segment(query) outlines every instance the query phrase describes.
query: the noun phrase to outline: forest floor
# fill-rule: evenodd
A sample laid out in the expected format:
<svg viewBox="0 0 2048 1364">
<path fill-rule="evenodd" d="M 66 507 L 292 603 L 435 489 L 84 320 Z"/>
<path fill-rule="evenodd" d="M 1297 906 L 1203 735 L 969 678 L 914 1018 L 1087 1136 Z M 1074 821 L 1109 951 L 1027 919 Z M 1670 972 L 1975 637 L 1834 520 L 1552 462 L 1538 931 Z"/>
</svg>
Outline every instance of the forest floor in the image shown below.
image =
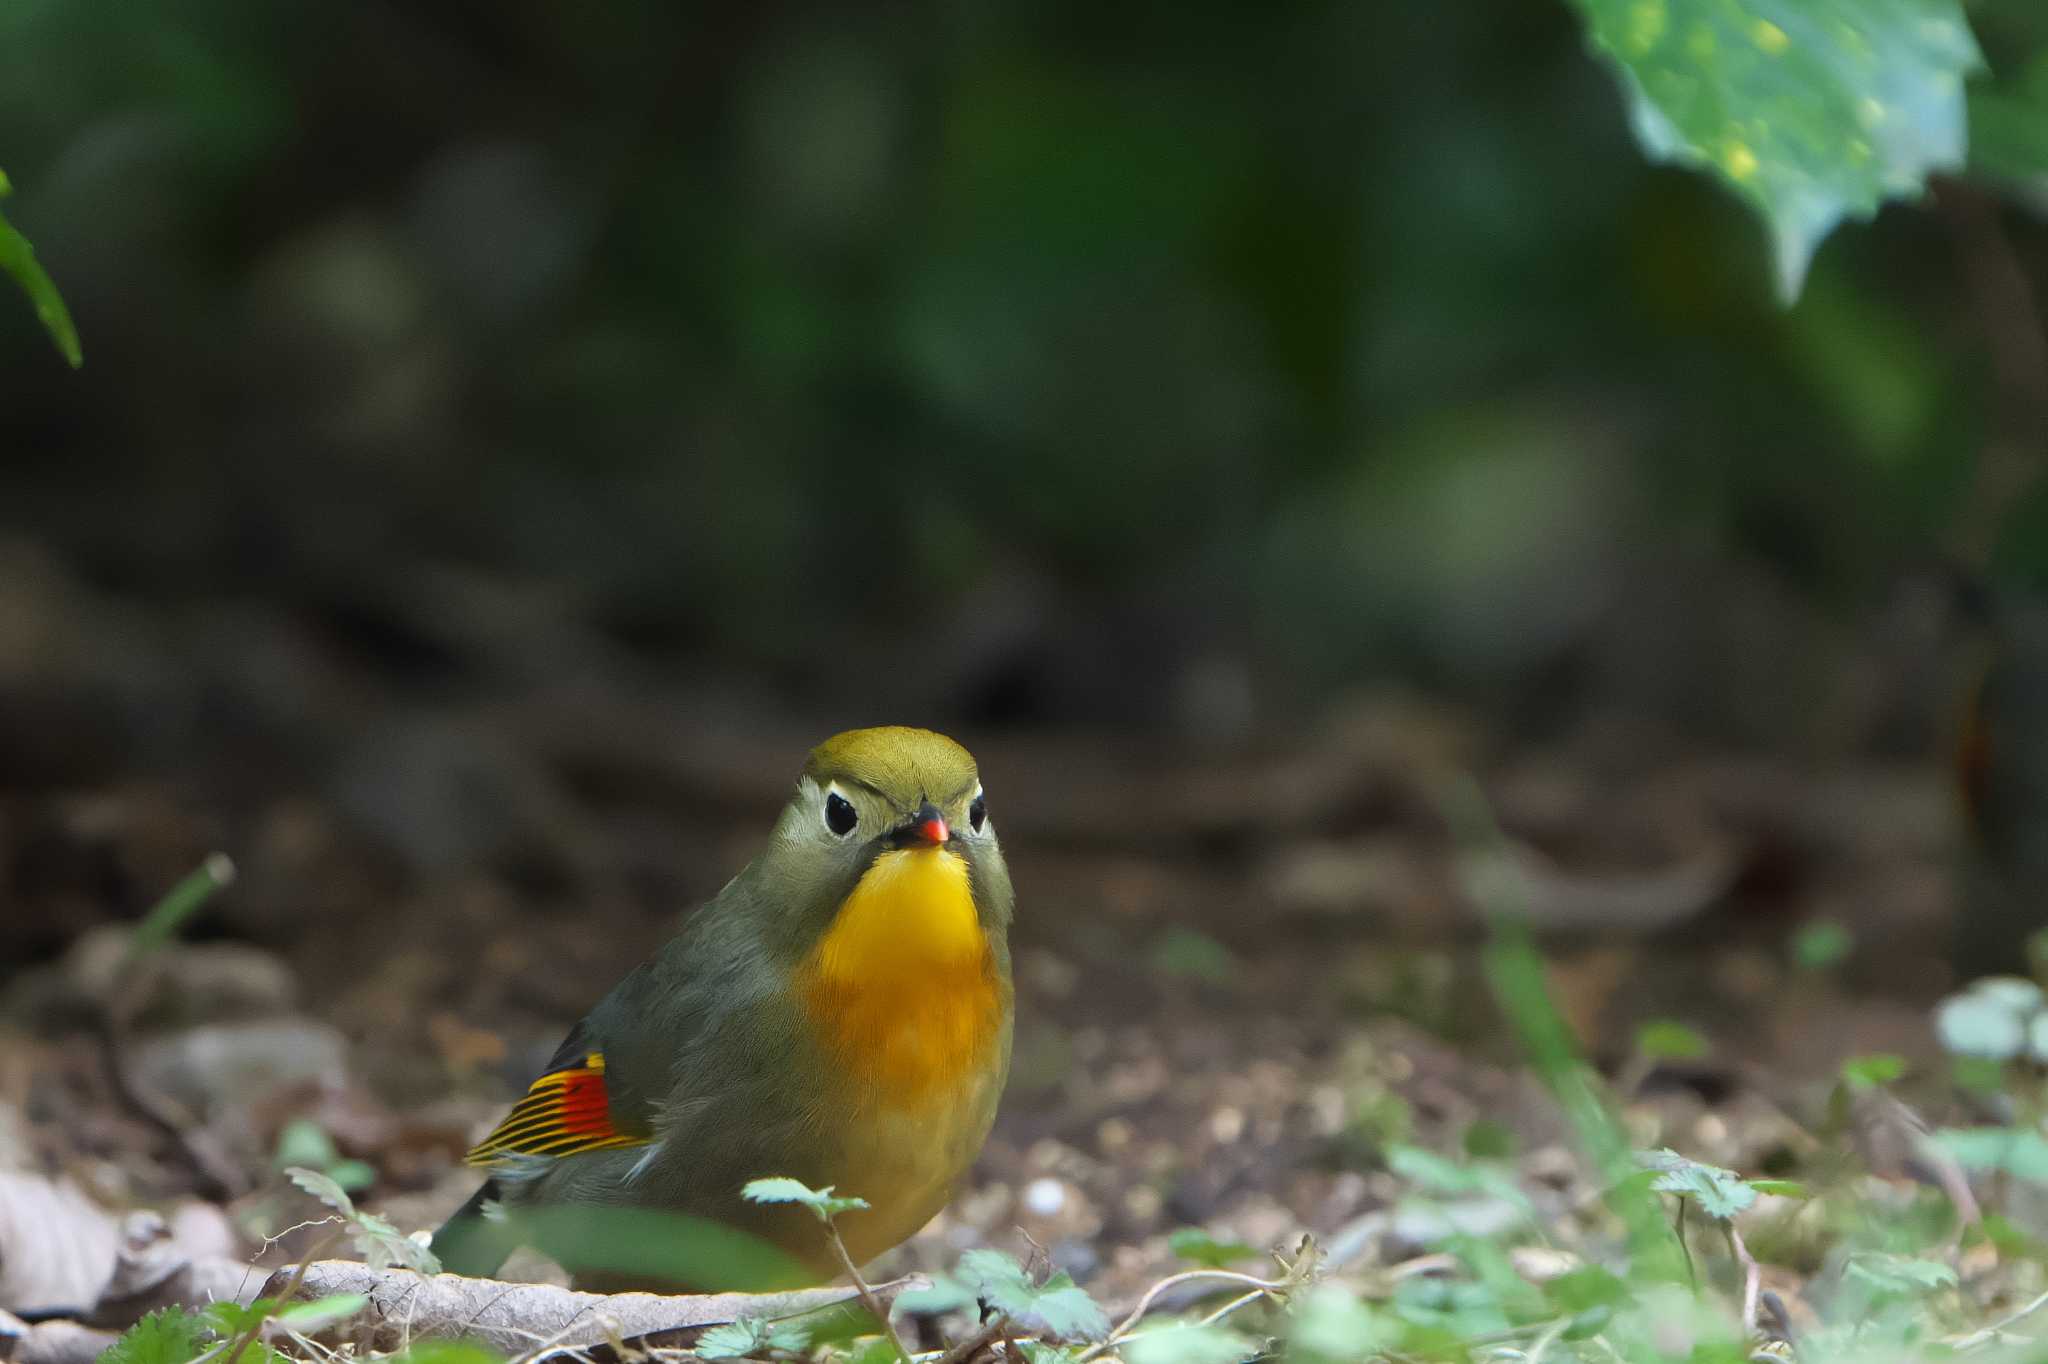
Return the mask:
<svg viewBox="0 0 2048 1364">
<path fill-rule="evenodd" d="M 1042 1254 L 1109 1304 L 1126 1304 L 1185 1261 L 1184 1228 L 1264 1252 L 1313 1236 L 1331 1264 L 1360 1275 L 1425 1260 L 1443 1239 L 1442 1189 L 1418 1203 L 1414 1149 L 1498 1162 L 1563 1209 L 1599 1199 L 1566 1116 L 1529 1070 L 1481 971 L 1486 878 L 1508 868 L 1545 955 L 1552 998 L 1615 1092 L 1629 1142 L 1753 1175 L 1802 1170 L 1825 1139 L 1841 1064 L 1869 1053 L 1901 1057 L 1931 1119 L 1971 1116 L 1949 1086 L 1930 1010 L 1957 983 L 1942 955 L 1963 892 L 1948 775 L 1928 766 L 1819 765 L 1702 749 L 1641 727 L 1588 728 L 1539 744 L 1510 742 L 1454 708 L 1377 693 L 1347 700 L 1288 744 L 1192 750 L 1080 732 L 971 734 L 1018 889 L 1016 1063 L 993 1138 L 953 1207 L 874 1272 L 943 1271 L 969 1246 Z M 280 1174 L 290 1164 L 329 1169 L 402 1232 L 433 1226 L 474 1187 L 459 1159 L 545 1060 L 570 1022 L 742 864 L 766 830 L 813 735 L 783 723 L 724 723 L 722 691 L 578 686 L 392 708 L 325 702 L 351 718 L 288 779 L 291 717 L 252 720 L 199 767 L 139 776 L 113 758 L 0 791 L 0 1176 L 65 1177 L 99 1206 L 219 1209 L 208 1245 L 270 1268 L 308 1250 L 319 1208 Z M 240 876 L 138 969 L 125 962 L 129 930 L 158 896 L 215 851 L 232 856 Z M 1502 836 L 1482 857 L 1448 830 L 1445 801 L 1471 777 Z M 95 719 L 67 703 L 0 736 L 33 759 Z M 1800 1320 L 1825 1248 L 1807 1248 L 1763 1276 Z M 1517 1207 L 1474 1186 L 1457 1214 L 1514 1242 Z M 0 1288 L 40 1232 L 0 1205 Z M 1908 1198 L 1919 1168 L 1877 1139 L 1856 1149 Z"/>
</svg>

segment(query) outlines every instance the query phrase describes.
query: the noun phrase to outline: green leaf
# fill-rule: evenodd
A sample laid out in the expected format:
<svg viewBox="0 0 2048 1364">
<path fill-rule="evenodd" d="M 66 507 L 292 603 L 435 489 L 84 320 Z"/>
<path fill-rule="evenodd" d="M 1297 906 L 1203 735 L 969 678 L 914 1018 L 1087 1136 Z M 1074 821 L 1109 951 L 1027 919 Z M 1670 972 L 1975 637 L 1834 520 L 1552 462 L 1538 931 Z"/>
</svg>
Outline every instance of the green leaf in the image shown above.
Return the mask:
<svg viewBox="0 0 2048 1364">
<path fill-rule="evenodd" d="M 909 1315 L 934 1316 L 976 1306 L 977 1298 L 973 1290 L 952 1275 L 941 1273 L 930 1274 L 930 1287 L 914 1288 L 901 1293 L 896 1300 L 897 1309 Z"/>
<path fill-rule="evenodd" d="M 1220 1327 L 1179 1323 L 1147 1331 L 1124 1340 L 1118 1352 L 1130 1364 L 1237 1364 L 1259 1353 L 1259 1346 L 1246 1335 Z"/>
<path fill-rule="evenodd" d="M 73 369 L 82 366 L 82 350 L 76 329 L 68 309 L 54 283 L 41 266 L 28 240 L 0 214 L 0 268 L 13 278 L 28 296 L 40 320 L 55 346 Z M 12 187 L 4 172 L 0 170 L 0 198 L 6 197 Z"/>
<path fill-rule="evenodd" d="M 1951 1266 L 1937 1261 L 1860 1251 L 1850 1257 L 1847 1266 L 1848 1276 L 1858 1280 L 1877 1297 L 1917 1296 L 1958 1285 L 1957 1274 Z"/>
<path fill-rule="evenodd" d="M 2005 1063 L 1998 1060 L 1975 1056 L 1958 1056 L 1953 1059 L 1950 1069 L 1950 1077 L 1956 1086 L 1966 1092 L 1989 1098 L 2003 1094 L 2006 1080 Z"/>
<path fill-rule="evenodd" d="M 296 1166 L 323 1170 L 340 1158 L 329 1134 L 318 1122 L 307 1118 L 298 1118 L 289 1122 L 280 1130 L 272 1162 L 280 1170 Z"/>
<path fill-rule="evenodd" d="M 792 1177 L 760 1177 L 748 1182 L 741 1191 L 748 1200 L 761 1204 L 796 1203 L 809 1208 L 822 1221 L 829 1222 L 831 1218 L 846 1212 L 866 1209 L 870 1205 L 861 1198 L 834 1196 L 832 1186 L 815 1190 Z"/>
<path fill-rule="evenodd" d="M 348 1219 L 355 1220 L 357 1213 L 351 1198 L 331 1177 L 321 1171 L 295 1166 L 284 1170 L 289 1179 L 303 1191 Z"/>
<path fill-rule="evenodd" d="M 1081 1351 L 1070 1347 L 1052 1344 L 1042 1341 L 1028 1339 L 1017 1342 L 1027 1364 L 1077 1364 Z M 892 1346 L 891 1360 L 895 1359 Z M 853 1364 L 865 1364 L 861 1360 Z"/>
<path fill-rule="evenodd" d="M 1108 1334 L 1109 1322 L 1101 1307 L 1065 1273 L 1055 1273 L 1042 1284 L 1036 1284 L 1013 1258 L 995 1250 L 979 1249 L 963 1254 L 956 1268 L 956 1277 L 992 1310 L 1006 1316 L 1020 1326 L 1066 1340 L 1096 1340 Z"/>
<path fill-rule="evenodd" d="M 402 1266 L 424 1275 L 440 1273 L 440 1261 L 427 1247 L 398 1231 L 396 1227 L 381 1215 L 358 1211 L 353 1218 L 356 1230 L 353 1240 L 358 1251 L 372 1270 Z"/>
<path fill-rule="evenodd" d="M 1612 1272 L 1598 1265 L 1588 1265 L 1563 1274 L 1543 1285 L 1544 1295 L 1561 1311 L 1576 1315 L 1600 1308 L 1613 1308 L 1629 1300 L 1630 1292 L 1627 1284 Z"/>
<path fill-rule="evenodd" d="M 1823 970 L 1846 959 L 1855 945 L 1850 929 L 1836 921 L 1823 919 L 1811 922 L 1801 927 L 1793 941 L 1792 955 L 1796 965 L 1808 970 Z"/>
<path fill-rule="evenodd" d="M 403 1351 L 382 1360 L 379 1364 L 502 1364 L 501 1357 L 483 1348 L 467 1342 L 440 1340 L 416 1341 Z"/>
<path fill-rule="evenodd" d="M 1657 1191 L 1693 1198 L 1710 1217 L 1726 1220 L 1754 1204 L 1757 1190 L 1731 1171 L 1685 1157 L 1667 1148 L 1638 1157 L 1647 1168 L 1659 1173 L 1651 1186 Z"/>
<path fill-rule="evenodd" d="M 1256 1249 L 1244 1243 L 1233 1241 L 1226 1242 L 1218 1241 L 1205 1230 L 1197 1227 L 1185 1227 L 1173 1231 L 1168 1238 L 1168 1246 L 1173 1254 L 1182 1259 L 1213 1268 L 1222 1268 L 1232 1263 L 1255 1257 L 1259 1254 Z"/>
<path fill-rule="evenodd" d="M 1397 1344 L 1401 1333 L 1398 1324 L 1344 1288 L 1328 1283 L 1315 1287 L 1293 1311 L 1288 1336 L 1288 1359 L 1333 1363 L 1369 1358 Z"/>
<path fill-rule="evenodd" d="M 692 1348 L 692 1353 L 707 1359 L 736 1358 L 771 1350 L 779 1350 L 794 1353 L 803 1351 L 810 1343 L 809 1332 L 802 1324 L 790 1321 L 775 1322 L 752 1318 L 742 1318 L 734 1322 L 713 1327 L 701 1335 Z M 889 1345 L 888 1358 L 895 1359 L 894 1346 Z"/>
<path fill-rule="evenodd" d="M 1885 199 L 1917 196 L 1930 172 L 1961 167 L 1968 142 L 1963 78 L 1983 62 L 1958 0 L 1576 0 L 1594 46 L 1612 62 L 1625 89 L 1637 141 L 1652 159 L 1708 170 L 1759 211 L 1771 232 L 1780 298 L 1795 299 L 1817 246 L 1846 215 L 1868 219 Z"/>
<path fill-rule="evenodd" d="M 1528 1198 L 1509 1171 L 1498 1165 L 1486 1162 L 1460 1164 L 1421 1147 L 1399 1145 L 1388 1148 L 1387 1165 L 1393 1173 L 1413 1183 L 1426 1193 L 1448 1197 L 1484 1196 L 1505 1201 L 1525 1211 L 1530 1210 Z"/>
<path fill-rule="evenodd" d="M 2048 1140 L 2032 1128 L 1976 1128 L 1972 1129 L 1941 1129 L 1933 1138 L 1968 1171 L 2001 1171 L 2038 1183 L 2048 1183 Z"/>
<path fill-rule="evenodd" d="M 310 1333 L 332 1323 L 354 1316 L 368 1305 L 369 1297 L 359 1293 L 342 1293 L 302 1302 L 296 1302 L 274 1313 L 273 1318 L 280 1324 L 301 1333 Z"/>
<path fill-rule="evenodd" d="M 1866 1090 L 1878 1088 L 1896 1081 L 1904 1075 L 1907 1064 L 1902 1056 L 1886 1053 L 1877 1053 L 1850 1058 L 1843 1063 L 1840 1072 L 1843 1082 L 1853 1090 Z"/>
<path fill-rule="evenodd" d="M 1191 979 L 1218 985 L 1229 983 L 1235 973 L 1236 961 L 1230 950 L 1214 938 L 1191 929 L 1174 928 L 1163 935 L 1153 947 L 1150 956 L 1152 968 L 1161 975 Z"/>
<path fill-rule="evenodd" d="M 284 1173 L 302 1190 L 337 1212 L 351 1224 L 353 1244 L 372 1270 L 400 1266 L 428 1275 L 440 1272 L 440 1263 L 431 1250 L 399 1232 L 396 1227 L 381 1215 L 358 1210 L 347 1193 L 333 1177 L 323 1172 L 302 1167 L 290 1167 Z"/>
<path fill-rule="evenodd" d="M 362 1192 L 376 1182 L 377 1174 L 375 1168 L 366 1162 L 354 1159 L 341 1159 L 327 1167 L 327 1172 L 337 1185 L 352 1193 Z"/>
<path fill-rule="evenodd" d="M 1708 1054 L 1708 1044 L 1702 1035 L 1683 1023 L 1668 1019 L 1659 1019 L 1645 1023 L 1637 1032 L 1635 1046 L 1637 1052 L 1648 1060 L 1674 1060 L 1695 1059 Z"/>
<path fill-rule="evenodd" d="M 101 1355 L 99 1364 L 187 1364 L 202 1352 L 211 1333 L 205 1319 L 182 1308 L 164 1308 L 150 1313 L 129 1329 Z"/>
<path fill-rule="evenodd" d="M 1955 1055 L 2002 1062 L 2021 1056 L 2027 1049 L 2029 1018 L 2041 1009 L 2040 988 L 2025 980 L 1993 977 L 1977 981 L 1968 990 L 1944 1000 L 1936 1011 L 1936 1030 L 1945 1049 Z"/>
<path fill-rule="evenodd" d="M 1745 1181 L 1755 1193 L 1795 1199 L 1806 1199 L 1811 1197 L 1811 1192 L 1805 1184 L 1799 1181 L 1780 1179 L 1761 1178 Z"/>
<path fill-rule="evenodd" d="M 341 1157 L 328 1133 L 316 1121 L 300 1117 L 287 1124 L 280 1132 L 272 1164 L 281 1170 L 295 1166 L 316 1169 L 326 1174 L 336 1186 L 351 1194 L 361 1191 L 375 1182 L 375 1169 L 365 1162 Z"/>
</svg>

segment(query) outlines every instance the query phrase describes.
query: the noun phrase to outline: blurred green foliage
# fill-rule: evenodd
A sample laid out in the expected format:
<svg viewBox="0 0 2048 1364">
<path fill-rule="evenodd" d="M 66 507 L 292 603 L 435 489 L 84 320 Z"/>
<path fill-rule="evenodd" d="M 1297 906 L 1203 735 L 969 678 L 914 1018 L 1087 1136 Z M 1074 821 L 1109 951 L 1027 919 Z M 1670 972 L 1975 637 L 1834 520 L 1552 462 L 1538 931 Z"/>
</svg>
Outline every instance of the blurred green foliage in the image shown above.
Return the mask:
<svg viewBox="0 0 2048 1364">
<path fill-rule="evenodd" d="M 0 309 L 0 410 L 7 412 L 0 529 L 56 541 L 97 580 L 157 592 L 258 592 L 336 604 L 433 562 L 540 580 L 621 640 L 812 672 L 823 659 L 892 679 L 902 706 L 944 697 L 986 719 L 1229 713 L 1233 684 L 1203 661 L 1240 653 L 1270 662 L 1285 699 L 1391 665 L 1443 684 L 1509 688 L 1570 676 L 1732 708 L 1738 661 L 1803 651 L 1701 607 L 1728 580 L 1782 582 L 1834 612 L 1944 538 L 1995 421 L 1986 342 L 1941 211 L 1898 212 L 1829 239 L 1794 310 L 1773 303 L 1766 233 L 1707 179 L 1646 165 L 1570 7 L 1500 3 L 1435 10 L 1311 0 L 1259 7 L 974 3 L 878 11 L 812 4 L 675 6 L 635 0 L 572 16 L 543 4 L 362 6 L 331 0 L 23 0 L 0 11 L 0 147 L 36 195 L 17 206 L 102 357 L 77 383 L 53 386 L 30 319 Z M 2048 18 L 2025 0 L 1989 0 L 1968 10 L 1990 70 L 1971 90 L 1980 166 L 2040 206 Z M 2022 576 L 2048 565 L 2048 504 L 2019 512 L 1999 561 Z M 1666 673 L 1611 662 L 1600 632 L 1665 630 Z M 2015 250 L 2039 263 L 2040 223 L 2014 215 Z"/>
</svg>

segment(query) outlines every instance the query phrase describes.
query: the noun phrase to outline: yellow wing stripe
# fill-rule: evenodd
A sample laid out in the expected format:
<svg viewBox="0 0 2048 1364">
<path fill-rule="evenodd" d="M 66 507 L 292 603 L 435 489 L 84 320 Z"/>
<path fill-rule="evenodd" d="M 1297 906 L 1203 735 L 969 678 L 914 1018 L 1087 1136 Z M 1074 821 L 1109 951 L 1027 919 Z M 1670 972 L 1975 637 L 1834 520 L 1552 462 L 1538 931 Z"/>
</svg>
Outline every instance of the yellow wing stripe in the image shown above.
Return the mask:
<svg viewBox="0 0 2048 1364">
<path fill-rule="evenodd" d="M 604 1078 L 605 1062 L 601 1052 L 590 1052 L 577 1063 L 536 1078 L 526 1094 L 484 1140 L 466 1154 L 467 1163 L 490 1167 L 524 1156 L 557 1157 L 645 1144 L 649 1138 L 619 1131 L 611 1120 Z"/>
</svg>

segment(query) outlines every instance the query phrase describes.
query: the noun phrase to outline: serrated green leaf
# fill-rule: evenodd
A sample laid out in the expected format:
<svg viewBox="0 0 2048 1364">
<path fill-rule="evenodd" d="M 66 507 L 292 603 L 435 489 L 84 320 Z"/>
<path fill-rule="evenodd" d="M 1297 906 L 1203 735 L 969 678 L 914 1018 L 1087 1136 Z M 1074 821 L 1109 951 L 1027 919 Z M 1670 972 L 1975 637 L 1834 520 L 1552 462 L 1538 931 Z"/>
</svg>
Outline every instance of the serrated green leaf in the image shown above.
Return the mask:
<svg viewBox="0 0 2048 1364">
<path fill-rule="evenodd" d="M 846 1212 L 866 1209 L 870 1206 L 863 1198 L 834 1196 L 832 1185 L 816 1190 L 793 1178 L 776 1176 L 759 1178 L 749 1181 L 742 1190 L 744 1198 L 757 1203 L 795 1203 L 808 1207 L 822 1222 Z"/>
<path fill-rule="evenodd" d="M 230 1336 L 248 1329 L 266 1319 L 277 1305 L 275 1298 L 260 1298 L 247 1304 L 229 1300 L 217 1300 L 207 1305 L 202 1315 L 208 1326 L 219 1335 Z"/>
<path fill-rule="evenodd" d="M 1637 140 L 1652 159 L 1708 170 L 1760 212 L 1771 232 L 1780 297 L 1793 300 L 1820 241 L 1846 216 L 1869 218 L 1884 200 L 1918 195 L 1929 173 L 1961 167 L 1968 142 L 1963 78 L 1983 64 L 1975 38 L 1957 0 L 1573 0 L 1586 20 L 1591 41 L 1621 75 Z"/>
<path fill-rule="evenodd" d="M 340 1185 L 324 1172 L 300 1166 L 286 1168 L 284 1173 L 297 1187 L 346 1218 L 355 1219 L 357 1214 L 352 1199 Z"/>
<path fill-rule="evenodd" d="M 1640 1156 L 1644 1166 L 1658 1173 L 1651 1186 L 1658 1191 L 1693 1198 L 1704 1212 L 1717 1219 L 1729 1219 L 1751 1206 L 1757 1197 L 1756 1189 L 1732 1171 L 1691 1159 L 1667 1148 Z"/>
<path fill-rule="evenodd" d="M 1183 1227 L 1169 1234 L 1168 1245 L 1171 1252 L 1179 1258 L 1210 1267 L 1221 1268 L 1235 1262 L 1255 1257 L 1258 1253 L 1256 1249 L 1243 1243 L 1218 1241 L 1205 1230 L 1197 1227 Z"/>
<path fill-rule="evenodd" d="M 716 1326 L 705 1332 L 692 1347 L 692 1353 L 707 1359 L 735 1358 L 770 1350 L 800 1352 L 809 1346 L 809 1333 L 803 1325 L 789 1321 L 778 1322 L 751 1318 L 742 1318 L 734 1322 Z M 896 1358 L 892 1344 L 888 1349 L 888 1359 Z"/>
<path fill-rule="evenodd" d="M 394 1225 L 380 1215 L 366 1212 L 356 1212 L 352 1219 L 355 1225 L 354 1244 L 373 1270 L 401 1266 L 426 1275 L 440 1273 L 440 1262 L 429 1248 L 399 1232 Z"/>
<path fill-rule="evenodd" d="M 82 365 L 82 348 L 69 310 L 55 284 L 36 258 L 33 245 L 0 214 L 0 270 L 12 277 L 28 297 L 38 317 L 57 349 L 74 370 Z M 4 173 L 0 171 L 0 198 L 4 198 L 13 188 Z"/>
<path fill-rule="evenodd" d="M 1065 1273 L 1055 1273 L 1042 1284 L 1036 1284 L 1015 1260 L 999 1251 L 980 1249 L 964 1253 L 956 1267 L 955 1276 L 989 1308 L 1008 1317 L 1025 1329 L 1038 1330 L 1056 1338 L 1081 1341 L 1098 1339 L 1107 1334 L 1110 1325 L 1101 1307 Z"/>
<path fill-rule="evenodd" d="M 1644 1024 L 1636 1034 L 1635 1048 L 1640 1055 L 1651 1060 L 1672 1060 L 1695 1059 L 1706 1055 L 1709 1049 L 1705 1038 L 1695 1030 L 1677 1020 L 1659 1019 Z"/>
<path fill-rule="evenodd" d="M 203 1351 L 212 1332 L 203 1317 L 181 1308 L 164 1308 L 150 1313 L 129 1329 L 110 1347 L 100 1355 L 99 1364 L 187 1364 Z"/>
</svg>

